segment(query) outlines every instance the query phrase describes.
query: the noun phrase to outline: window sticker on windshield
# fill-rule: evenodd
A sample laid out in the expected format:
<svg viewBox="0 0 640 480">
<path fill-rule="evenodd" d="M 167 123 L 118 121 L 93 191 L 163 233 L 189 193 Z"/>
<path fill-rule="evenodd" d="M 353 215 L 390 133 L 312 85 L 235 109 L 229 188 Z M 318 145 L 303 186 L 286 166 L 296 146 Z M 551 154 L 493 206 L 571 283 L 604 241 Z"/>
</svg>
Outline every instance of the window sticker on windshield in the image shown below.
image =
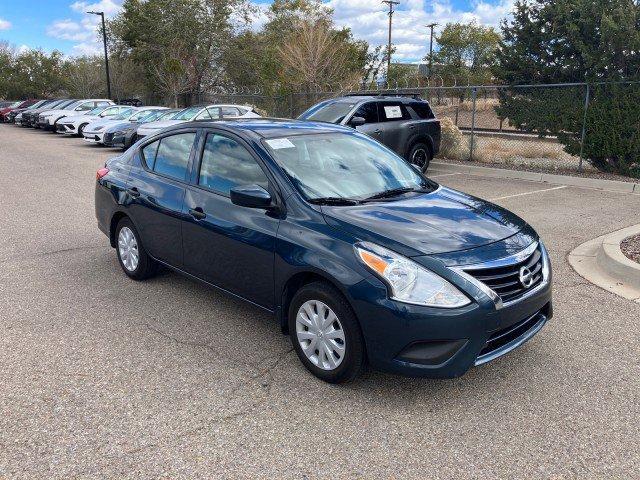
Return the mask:
<svg viewBox="0 0 640 480">
<path fill-rule="evenodd" d="M 400 106 L 384 106 L 385 115 L 387 119 L 392 118 L 402 118 L 402 114 Z"/>
<path fill-rule="evenodd" d="M 274 150 L 281 149 L 291 148 L 295 148 L 295 145 L 287 138 L 278 138 L 274 139 L 271 139 L 265 140 L 268 145 Z"/>
</svg>

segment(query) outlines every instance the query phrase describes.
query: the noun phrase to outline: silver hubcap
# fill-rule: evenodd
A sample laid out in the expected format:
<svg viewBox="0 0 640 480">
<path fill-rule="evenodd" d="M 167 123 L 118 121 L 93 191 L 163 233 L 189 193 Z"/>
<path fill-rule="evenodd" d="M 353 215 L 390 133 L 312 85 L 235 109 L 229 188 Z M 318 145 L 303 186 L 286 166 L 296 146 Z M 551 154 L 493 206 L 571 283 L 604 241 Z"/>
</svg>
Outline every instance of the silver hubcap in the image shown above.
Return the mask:
<svg viewBox="0 0 640 480">
<path fill-rule="evenodd" d="M 118 246 L 120 258 L 122 263 L 127 270 L 132 272 L 136 270 L 139 260 L 139 253 L 136 239 L 131 229 L 125 226 L 120 230 L 118 238 Z"/>
<path fill-rule="evenodd" d="M 296 332 L 298 341 L 306 357 L 315 365 L 324 370 L 334 370 L 342 363 L 346 350 L 345 335 L 340 321 L 331 308 L 322 302 L 314 300 L 310 300 L 301 305 L 296 316 Z"/>
</svg>

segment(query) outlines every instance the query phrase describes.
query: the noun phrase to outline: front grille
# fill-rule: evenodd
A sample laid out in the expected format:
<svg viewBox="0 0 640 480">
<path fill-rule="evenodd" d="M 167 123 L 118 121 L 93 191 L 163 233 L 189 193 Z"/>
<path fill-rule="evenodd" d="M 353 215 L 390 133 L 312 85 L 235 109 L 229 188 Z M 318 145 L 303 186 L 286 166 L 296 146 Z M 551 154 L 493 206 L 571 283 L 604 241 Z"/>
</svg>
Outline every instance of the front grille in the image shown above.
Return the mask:
<svg viewBox="0 0 640 480">
<path fill-rule="evenodd" d="M 542 320 L 546 320 L 546 315 L 541 311 L 515 324 L 500 330 L 493 333 L 487 341 L 484 348 L 483 348 L 478 356 L 479 358 L 499 350 L 515 340 L 525 336 L 535 325 Z"/>
<path fill-rule="evenodd" d="M 515 300 L 538 285 L 543 281 L 543 261 L 541 248 L 539 244 L 537 247 L 529 256 L 522 260 L 508 265 L 490 268 L 475 267 L 472 269 L 465 270 L 465 272 L 486 285 L 499 295 L 503 302 Z M 531 283 L 523 282 L 521 276 L 521 271 L 525 266 L 530 275 Z"/>
</svg>

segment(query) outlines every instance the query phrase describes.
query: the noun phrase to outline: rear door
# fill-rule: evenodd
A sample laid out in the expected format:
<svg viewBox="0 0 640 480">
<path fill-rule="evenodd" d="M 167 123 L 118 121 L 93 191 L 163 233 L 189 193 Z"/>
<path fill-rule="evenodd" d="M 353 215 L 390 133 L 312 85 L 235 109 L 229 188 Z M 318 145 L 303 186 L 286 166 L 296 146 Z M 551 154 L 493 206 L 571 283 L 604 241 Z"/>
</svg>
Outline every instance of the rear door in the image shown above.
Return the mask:
<svg viewBox="0 0 640 480">
<path fill-rule="evenodd" d="M 230 199 L 230 188 L 246 185 L 259 185 L 273 192 L 266 170 L 260 161 L 240 138 L 225 132 L 209 130 L 203 140 L 200 156 L 200 161 L 196 162 L 191 184 L 187 189 L 183 209 L 183 229 L 184 263 L 187 272 L 269 309 L 274 309 L 274 256 L 276 236 L 279 224 L 279 218 L 266 209 L 241 207 L 232 203 Z"/>
<path fill-rule="evenodd" d="M 182 253 L 182 209 L 190 165 L 193 159 L 196 130 L 172 133 L 139 148 L 140 162 L 131 168 L 127 192 L 129 213 L 140 234 L 144 246 L 150 255 L 177 268 L 183 268 Z"/>
<path fill-rule="evenodd" d="M 382 131 L 382 143 L 393 150 L 401 156 L 405 156 L 405 151 L 408 146 L 407 141 L 411 135 L 411 131 L 414 127 L 412 125 L 412 118 L 405 105 L 400 102 L 388 101 L 379 101 L 378 108 L 380 122 L 379 124 Z"/>
</svg>

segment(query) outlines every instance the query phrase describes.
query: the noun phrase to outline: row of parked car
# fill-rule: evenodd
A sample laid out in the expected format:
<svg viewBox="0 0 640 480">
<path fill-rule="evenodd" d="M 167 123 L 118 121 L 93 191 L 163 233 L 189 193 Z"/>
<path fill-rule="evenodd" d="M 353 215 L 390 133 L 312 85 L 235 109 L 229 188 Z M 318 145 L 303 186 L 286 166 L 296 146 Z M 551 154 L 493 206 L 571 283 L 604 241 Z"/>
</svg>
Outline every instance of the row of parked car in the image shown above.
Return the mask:
<svg viewBox="0 0 640 480">
<path fill-rule="evenodd" d="M 194 106 L 182 109 L 171 109 L 160 106 L 147 106 L 137 107 L 129 105 L 120 105 L 108 99 L 48 99 L 46 100 L 29 100 L 21 102 L 5 102 L 5 106 L 0 103 L 0 121 L 12 123 L 25 127 L 31 127 L 62 134 L 81 137 L 86 141 L 112 147 L 128 148 L 139 139 L 178 123 L 196 120 L 211 120 L 227 118 L 252 118 L 261 117 L 250 106 L 238 105 L 223 105 L 215 104 Z"/>
<path fill-rule="evenodd" d="M 124 101 L 119 104 L 107 99 L 56 99 L 52 100 L 31 100 L 9 104 L 0 109 L 0 121 L 8 121 L 27 127 L 39 128 L 64 134 L 83 137 L 85 141 L 126 149 L 139 139 L 175 124 L 195 120 L 213 120 L 233 118 L 260 117 L 251 106 L 214 104 L 194 106 L 182 109 L 170 109 L 165 107 L 132 105 L 132 101 Z M 411 96 L 400 97 L 394 96 L 348 95 L 323 101 L 310 108 L 299 116 L 298 120 L 326 122 L 348 126 L 372 137 L 426 172 L 431 160 L 438 151 L 440 142 L 440 125 L 427 101 Z"/>
</svg>

